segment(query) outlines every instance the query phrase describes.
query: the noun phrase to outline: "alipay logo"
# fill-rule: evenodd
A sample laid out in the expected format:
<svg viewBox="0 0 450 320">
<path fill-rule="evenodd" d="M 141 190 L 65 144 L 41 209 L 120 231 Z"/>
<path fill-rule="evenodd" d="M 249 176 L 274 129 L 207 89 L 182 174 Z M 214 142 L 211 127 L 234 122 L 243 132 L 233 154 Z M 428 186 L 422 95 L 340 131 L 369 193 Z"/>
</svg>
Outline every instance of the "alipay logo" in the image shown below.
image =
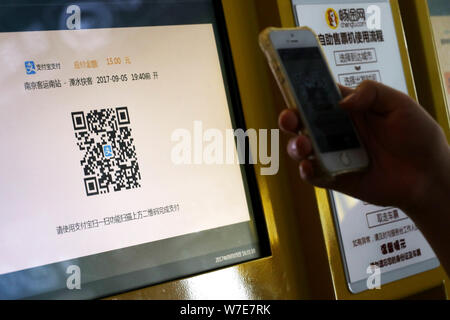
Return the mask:
<svg viewBox="0 0 450 320">
<path fill-rule="evenodd" d="M 109 158 L 113 156 L 112 148 L 111 145 L 107 145 L 103 146 L 104 157 Z"/>
<path fill-rule="evenodd" d="M 30 75 L 31 74 L 36 74 L 36 67 L 34 61 L 25 61 L 25 64 L 26 74 Z"/>
</svg>

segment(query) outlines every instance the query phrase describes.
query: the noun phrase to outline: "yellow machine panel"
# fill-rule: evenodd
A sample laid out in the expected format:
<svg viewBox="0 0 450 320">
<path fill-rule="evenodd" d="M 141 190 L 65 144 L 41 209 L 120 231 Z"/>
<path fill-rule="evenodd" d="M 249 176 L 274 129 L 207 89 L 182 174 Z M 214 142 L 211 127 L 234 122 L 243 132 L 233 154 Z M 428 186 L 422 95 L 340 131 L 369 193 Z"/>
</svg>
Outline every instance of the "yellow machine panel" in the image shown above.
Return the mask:
<svg viewBox="0 0 450 320">
<path fill-rule="evenodd" d="M 427 0 L 399 0 L 411 63 L 419 101 L 436 120 L 440 123 L 446 134 L 448 139 L 450 139 L 449 105 L 448 98 L 449 93 L 448 88 L 448 73 L 450 60 L 448 46 L 448 35 L 450 16 L 448 15 L 431 16 Z M 437 1 L 443 4 L 448 4 L 448 1 Z M 437 2 L 430 0 L 431 4 Z"/>
</svg>

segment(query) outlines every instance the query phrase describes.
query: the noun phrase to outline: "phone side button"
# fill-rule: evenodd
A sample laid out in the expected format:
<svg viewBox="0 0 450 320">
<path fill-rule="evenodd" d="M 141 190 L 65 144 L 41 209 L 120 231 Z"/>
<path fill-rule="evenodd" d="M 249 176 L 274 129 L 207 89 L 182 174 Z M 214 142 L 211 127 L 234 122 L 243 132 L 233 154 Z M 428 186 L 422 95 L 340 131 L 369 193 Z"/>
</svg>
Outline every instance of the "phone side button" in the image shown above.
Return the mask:
<svg viewBox="0 0 450 320">
<path fill-rule="evenodd" d="M 283 84 L 285 83 L 285 79 L 281 72 L 280 66 L 277 64 L 275 67 L 275 71 L 279 78 L 280 83 Z"/>
<path fill-rule="evenodd" d="M 339 157 L 341 162 L 343 165 L 348 166 L 351 164 L 351 160 L 347 153 L 348 152 L 342 152 Z"/>
</svg>

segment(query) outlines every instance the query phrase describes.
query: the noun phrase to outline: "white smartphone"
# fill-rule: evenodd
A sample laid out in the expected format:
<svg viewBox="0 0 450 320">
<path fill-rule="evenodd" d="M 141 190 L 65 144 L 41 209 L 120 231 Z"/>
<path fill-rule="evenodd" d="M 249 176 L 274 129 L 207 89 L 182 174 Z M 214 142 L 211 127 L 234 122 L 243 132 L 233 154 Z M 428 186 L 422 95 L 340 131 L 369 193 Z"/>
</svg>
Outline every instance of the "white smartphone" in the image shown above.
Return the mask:
<svg viewBox="0 0 450 320">
<path fill-rule="evenodd" d="M 327 62 L 316 35 L 307 27 L 287 29 L 269 28 L 260 33 L 260 45 L 266 56 L 289 108 L 298 108 L 304 127 L 303 133 L 309 136 L 312 142 L 315 157 L 320 165 L 323 175 L 333 177 L 339 174 L 363 170 L 368 166 L 369 162 L 368 156 L 359 136 L 350 117 L 338 104 L 342 97 Z"/>
</svg>

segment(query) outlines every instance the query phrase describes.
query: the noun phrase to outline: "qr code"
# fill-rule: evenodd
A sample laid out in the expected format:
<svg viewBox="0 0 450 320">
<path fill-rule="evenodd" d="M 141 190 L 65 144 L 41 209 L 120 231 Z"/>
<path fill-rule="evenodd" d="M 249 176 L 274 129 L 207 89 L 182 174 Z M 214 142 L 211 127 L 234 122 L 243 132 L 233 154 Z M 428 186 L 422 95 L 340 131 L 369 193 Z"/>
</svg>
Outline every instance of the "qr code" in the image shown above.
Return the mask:
<svg viewBox="0 0 450 320">
<path fill-rule="evenodd" d="M 134 141 L 131 135 L 130 119 L 127 107 L 119 107 L 114 109 L 110 108 L 89 111 L 86 115 L 83 111 L 76 112 L 72 112 L 72 120 L 75 132 L 76 142 L 82 154 L 81 164 L 84 175 L 84 184 L 87 196 L 95 195 L 141 187 L 140 183 L 141 177 L 139 169 Z"/>
</svg>

